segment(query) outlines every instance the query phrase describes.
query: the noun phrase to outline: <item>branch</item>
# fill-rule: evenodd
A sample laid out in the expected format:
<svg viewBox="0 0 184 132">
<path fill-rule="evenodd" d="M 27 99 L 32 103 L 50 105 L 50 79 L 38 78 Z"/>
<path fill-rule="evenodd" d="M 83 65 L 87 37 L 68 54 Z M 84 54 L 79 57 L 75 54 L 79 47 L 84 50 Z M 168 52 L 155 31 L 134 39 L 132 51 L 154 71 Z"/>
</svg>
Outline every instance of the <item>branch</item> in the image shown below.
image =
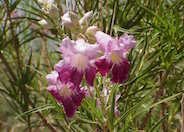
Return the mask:
<svg viewBox="0 0 184 132">
<path fill-rule="evenodd" d="M 10 28 L 11 34 L 14 44 L 15 51 L 16 53 L 18 66 L 19 70 L 22 70 L 20 58 L 19 53 L 19 46 L 17 38 L 14 31 L 14 27 L 11 17 L 11 10 L 9 10 L 9 1 L 7 0 L 5 0 L 5 4 L 7 9 L 7 16 L 10 23 Z"/>
<path fill-rule="evenodd" d="M 15 75 L 8 63 L 7 61 L 1 52 L 0 50 L 0 59 L 1 59 L 3 64 L 4 64 L 8 71 L 14 81 L 16 81 L 17 80 Z"/>
<path fill-rule="evenodd" d="M 181 127 L 181 132 L 184 132 L 184 94 L 183 94 L 181 102 L 181 120 L 182 118 Z"/>
</svg>

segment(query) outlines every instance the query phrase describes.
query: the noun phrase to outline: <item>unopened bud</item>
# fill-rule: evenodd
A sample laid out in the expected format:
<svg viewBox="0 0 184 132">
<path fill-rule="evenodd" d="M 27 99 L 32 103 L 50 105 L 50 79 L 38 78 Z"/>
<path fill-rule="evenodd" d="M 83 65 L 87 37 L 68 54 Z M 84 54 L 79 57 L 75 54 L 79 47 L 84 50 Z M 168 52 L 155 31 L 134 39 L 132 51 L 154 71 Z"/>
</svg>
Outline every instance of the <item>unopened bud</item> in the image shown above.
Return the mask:
<svg viewBox="0 0 184 132">
<path fill-rule="evenodd" d="M 93 13 L 94 12 L 90 11 L 86 13 L 85 13 L 83 17 L 79 20 L 79 24 L 82 26 L 88 25 L 88 22 L 91 17 L 92 17 Z"/>
<path fill-rule="evenodd" d="M 80 30 L 79 20 L 77 14 L 76 14 L 73 12 L 69 12 L 65 13 L 62 17 L 62 24 L 68 29 L 73 30 L 71 31 Z"/>
<path fill-rule="evenodd" d="M 88 38 L 88 41 L 91 43 L 95 43 L 96 41 L 95 34 L 99 29 L 98 30 L 97 26 L 92 26 L 88 27 L 85 33 Z"/>
</svg>

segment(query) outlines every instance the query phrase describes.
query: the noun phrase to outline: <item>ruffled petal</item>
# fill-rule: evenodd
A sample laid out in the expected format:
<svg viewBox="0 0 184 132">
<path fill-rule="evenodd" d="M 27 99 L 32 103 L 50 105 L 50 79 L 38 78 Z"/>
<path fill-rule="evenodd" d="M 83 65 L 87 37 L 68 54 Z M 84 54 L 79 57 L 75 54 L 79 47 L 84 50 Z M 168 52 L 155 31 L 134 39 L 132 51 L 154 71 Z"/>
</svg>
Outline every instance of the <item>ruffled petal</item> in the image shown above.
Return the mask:
<svg viewBox="0 0 184 132">
<path fill-rule="evenodd" d="M 61 47 L 59 49 L 59 53 L 60 51 L 63 55 L 63 57 L 68 57 L 72 56 L 75 52 L 75 47 L 74 49 L 75 44 L 69 37 L 65 37 L 67 38 L 64 38 L 61 44 Z"/>
<path fill-rule="evenodd" d="M 135 47 L 136 42 L 133 36 L 131 35 L 126 34 L 122 35 L 119 39 L 119 43 L 122 48 L 126 51 L 128 51 Z"/>
<path fill-rule="evenodd" d="M 86 42 L 82 39 L 78 39 L 76 42 L 75 48 L 77 52 L 84 55 L 88 57 L 88 59 L 93 59 L 97 57 L 99 50 L 99 45 L 95 44 L 90 44 Z"/>
<path fill-rule="evenodd" d="M 47 81 L 51 84 L 56 84 L 57 82 L 57 80 L 59 76 L 58 72 L 54 71 L 52 71 L 50 75 L 49 73 L 46 77 Z"/>
<path fill-rule="evenodd" d="M 112 82 L 117 83 L 122 83 L 126 80 L 128 79 L 128 74 L 130 69 L 130 65 L 128 61 L 125 59 L 124 58 L 120 64 L 114 64 L 112 70 L 112 80 L 111 78 Z"/>
<path fill-rule="evenodd" d="M 61 60 L 56 64 L 55 63 L 54 69 L 55 71 L 60 72 L 60 71 L 64 65 L 64 61 L 62 60 Z"/>
<path fill-rule="evenodd" d="M 98 60 L 95 62 L 96 68 L 97 66 L 97 71 L 101 73 L 102 76 L 104 76 L 108 73 L 112 66 L 112 63 L 108 62 L 106 58 L 102 58 Z"/>
<path fill-rule="evenodd" d="M 61 97 L 58 89 L 56 85 L 50 85 L 47 89 L 50 93 L 57 101 L 57 102 L 62 103 L 62 97 Z"/>
<path fill-rule="evenodd" d="M 97 42 L 99 45 L 102 51 L 105 52 L 106 48 L 110 41 L 112 41 L 112 37 L 107 34 L 104 33 L 100 31 L 97 31 L 95 35 Z"/>
<path fill-rule="evenodd" d="M 85 74 L 86 82 L 91 86 L 93 86 L 93 84 L 96 73 L 97 72 L 95 67 L 89 65 L 85 72 Z"/>
</svg>

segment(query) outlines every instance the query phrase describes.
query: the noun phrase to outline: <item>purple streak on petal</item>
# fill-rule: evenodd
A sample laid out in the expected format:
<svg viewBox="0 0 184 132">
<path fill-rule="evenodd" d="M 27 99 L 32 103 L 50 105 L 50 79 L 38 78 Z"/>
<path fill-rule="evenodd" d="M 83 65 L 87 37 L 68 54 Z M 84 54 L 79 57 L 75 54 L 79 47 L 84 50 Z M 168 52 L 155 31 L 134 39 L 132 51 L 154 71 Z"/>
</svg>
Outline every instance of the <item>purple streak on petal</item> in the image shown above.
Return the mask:
<svg viewBox="0 0 184 132">
<path fill-rule="evenodd" d="M 112 80 L 111 78 L 112 82 L 117 83 L 122 83 L 126 80 L 128 79 L 128 74 L 130 69 L 130 65 L 128 61 L 124 59 L 123 59 L 122 63 L 118 64 L 114 64 L 113 68 L 112 69 Z"/>
<path fill-rule="evenodd" d="M 77 90 L 74 90 L 72 96 L 71 97 L 76 106 L 80 106 L 81 102 L 84 97 L 86 93 L 86 90 L 84 89 L 81 90 L 81 89 Z"/>
<path fill-rule="evenodd" d="M 72 71 L 70 66 L 65 64 L 65 66 L 64 64 L 61 68 L 60 66 L 59 76 L 59 80 L 64 83 L 70 82 L 71 73 Z"/>
<path fill-rule="evenodd" d="M 68 118 L 69 116 L 69 118 L 73 116 L 77 109 L 81 104 L 83 98 L 85 97 L 86 91 L 85 89 L 79 89 L 81 88 L 74 86 L 72 83 L 71 86 L 69 82 L 69 87 L 71 91 L 71 95 L 72 96 L 68 97 L 67 96 L 63 97 L 62 105 L 63 104 L 65 112 L 67 116 Z"/>
<path fill-rule="evenodd" d="M 95 62 L 95 66 L 96 65 L 98 71 L 100 72 L 102 76 L 104 76 L 108 73 L 112 66 L 112 63 L 108 62 L 106 58 L 102 58 L 98 60 Z"/>
<path fill-rule="evenodd" d="M 78 87 L 77 87 L 71 83 L 67 83 L 61 84 L 63 83 L 59 83 L 56 85 L 52 85 L 48 87 L 48 90 L 56 100 L 56 101 L 62 105 L 63 105 L 64 109 L 65 112 L 68 118 L 71 118 L 75 113 L 77 109 L 81 104 L 82 100 L 85 96 L 86 92 L 86 89 L 81 89 Z M 61 93 L 62 88 L 68 88 L 70 90 L 67 92 L 72 92 L 69 94 Z M 67 87 L 66 86 L 67 84 Z"/>
<path fill-rule="evenodd" d="M 64 97 L 62 98 L 62 102 L 64 109 L 64 110 L 68 118 L 71 118 L 75 113 L 77 109 L 77 107 L 72 99 L 72 97 Z"/>
<path fill-rule="evenodd" d="M 52 71 L 50 75 L 49 73 L 46 77 L 47 81 L 51 84 L 56 84 L 59 76 L 58 72 L 54 71 Z"/>
<path fill-rule="evenodd" d="M 75 86 L 79 86 L 82 80 L 83 76 L 83 72 L 79 71 L 75 68 L 72 68 L 71 71 L 71 75 L 70 73 L 71 77 L 70 75 L 70 80 Z"/>
<path fill-rule="evenodd" d="M 89 65 L 85 72 L 85 74 L 86 82 L 91 86 L 93 86 L 93 84 L 96 73 L 97 72 L 95 67 Z"/>
</svg>

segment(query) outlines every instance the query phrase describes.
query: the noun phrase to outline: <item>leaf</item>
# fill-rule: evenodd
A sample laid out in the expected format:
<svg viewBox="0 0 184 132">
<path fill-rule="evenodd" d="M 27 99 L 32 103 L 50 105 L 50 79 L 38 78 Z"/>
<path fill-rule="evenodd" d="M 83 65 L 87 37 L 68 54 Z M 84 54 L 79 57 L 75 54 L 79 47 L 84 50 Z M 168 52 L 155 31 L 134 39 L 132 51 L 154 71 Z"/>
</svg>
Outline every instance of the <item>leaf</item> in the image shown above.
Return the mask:
<svg viewBox="0 0 184 132">
<path fill-rule="evenodd" d="M 165 102 L 171 101 L 172 100 L 181 95 L 182 95 L 182 92 L 175 94 L 162 100 L 155 103 L 150 106 L 149 106 L 145 109 L 143 109 L 135 113 L 134 116 L 136 116 L 142 113 L 143 112 L 147 111 L 152 108 L 156 107 L 156 106 Z"/>
<path fill-rule="evenodd" d="M 113 125 L 115 117 L 115 111 L 114 113 L 115 107 L 116 95 L 116 91 L 118 87 L 118 85 L 115 85 L 112 89 L 111 94 L 110 92 L 110 96 L 108 102 L 110 102 L 111 106 L 110 108 L 111 108 L 109 112 L 109 119 L 111 127 L 112 130 L 114 126 Z"/>
<path fill-rule="evenodd" d="M 168 118 L 168 113 L 167 115 L 158 120 L 151 128 L 149 132 L 154 132 L 154 131 L 162 122 L 167 116 Z"/>
<path fill-rule="evenodd" d="M 43 106 L 37 107 L 30 110 L 22 113 L 15 117 L 15 118 L 19 118 L 26 115 L 33 113 L 39 112 L 44 110 L 56 108 L 54 106 L 50 105 L 45 105 Z"/>
</svg>

